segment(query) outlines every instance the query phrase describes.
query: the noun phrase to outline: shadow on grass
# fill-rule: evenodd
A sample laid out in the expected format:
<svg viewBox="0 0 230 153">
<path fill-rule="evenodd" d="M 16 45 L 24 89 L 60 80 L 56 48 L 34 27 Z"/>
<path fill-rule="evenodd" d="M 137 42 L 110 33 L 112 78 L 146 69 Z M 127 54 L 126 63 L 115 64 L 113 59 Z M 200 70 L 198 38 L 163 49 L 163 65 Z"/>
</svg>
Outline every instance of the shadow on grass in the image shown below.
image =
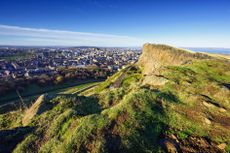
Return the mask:
<svg viewBox="0 0 230 153">
<path fill-rule="evenodd" d="M 174 94 L 170 91 L 162 91 L 156 88 L 151 89 L 151 86 L 145 86 L 141 88 L 149 90 L 152 92 L 156 93 L 157 97 L 157 99 L 156 97 L 157 101 L 161 101 L 163 99 L 167 101 L 168 102 L 175 103 L 179 103 L 181 102 L 177 95 Z"/>
<path fill-rule="evenodd" d="M 0 133 L 0 152 L 4 153 L 8 153 L 12 152 L 14 148 L 15 148 L 17 144 L 21 142 L 26 136 L 34 130 L 34 127 L 19 127 L 9 130 L 1 130 Z"/>
<path fill-rule="evenodd" d="M 230 90 L 230 83 L 223 83 L 225 84 L 221 84 L 229 90 Z"/>
<path fill-rule="evenodd" d="M 180 102 L 179 98 L 170 91 L 165 91 L 161 92 L 161 90 L 158 94 L 157 98 L 163 99 L 167 101 L 168 102 L 176 103 L 180 103 Z"/>
<path fill-rule="evenodd" d="M 92 114 L 99 114 L 101 111 L 101 107 L 99 103 L 99 99 L 97 97 L 93 96 L 86 97 L 84 96 L 80 96 L 72 94 L 58 94 L 57 98 L 54 100 L 58 102 L 58 103 L 61 102 L 60 105 L 63 108 L 72 108 L 76 111 L 77 115 L 82 116 L 84 116 Z"/>
<path fill-rule="evenodd" d="M 83 116 L 93 114 L 99 114 L 101 111 L 101 106 L 99 104 L 99 99 L 96 97 L 87 97 L 81 96 L 80 99 L 81 97 L 81 102 L 77 104 L 76 103 L 75 110 L 76 110 L 78 115 Z"/>
</svg>

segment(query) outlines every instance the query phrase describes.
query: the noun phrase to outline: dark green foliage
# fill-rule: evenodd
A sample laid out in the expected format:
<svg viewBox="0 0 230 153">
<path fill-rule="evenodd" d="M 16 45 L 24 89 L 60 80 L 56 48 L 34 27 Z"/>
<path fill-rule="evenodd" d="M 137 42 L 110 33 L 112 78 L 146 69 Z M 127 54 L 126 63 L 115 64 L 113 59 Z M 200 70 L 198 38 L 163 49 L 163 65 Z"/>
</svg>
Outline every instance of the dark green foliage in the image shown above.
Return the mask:
<svg viewBox="0 0 230 153">
<path fill-rule="evenodd" d="M 80 101 L 77 105 L 76 103 L 75 110 L 76 110 L 78 115 L 84 116 L 86 115 L 100 113 L 101 109 L 101 107 L 98 102 L 98 99 L 96 97 L 92 97 L 86 98 L 85 97 L 81 99 L 81 103 Z"/>
<path fill-rule="evenodd" d="M 12 152 L 13 150 L 19 142 L 23 141 L 27 134 L 32 132 L 34 128 L 30 127 L 19 127 L 9 130 L 1 130 L 0 133 L 1 140 L 0 141 L 0 152 Z"/>
<path fill-rule="evenodd" d="M 180 101 L 176 95 L 175 95 L 170 91 L 163 91 L 161 92 L 162 91 L 158 92 L 157 97 L 158 99 L 168 101 L 166 102 L 170 102 L 179 103 Z"/>
</svg>

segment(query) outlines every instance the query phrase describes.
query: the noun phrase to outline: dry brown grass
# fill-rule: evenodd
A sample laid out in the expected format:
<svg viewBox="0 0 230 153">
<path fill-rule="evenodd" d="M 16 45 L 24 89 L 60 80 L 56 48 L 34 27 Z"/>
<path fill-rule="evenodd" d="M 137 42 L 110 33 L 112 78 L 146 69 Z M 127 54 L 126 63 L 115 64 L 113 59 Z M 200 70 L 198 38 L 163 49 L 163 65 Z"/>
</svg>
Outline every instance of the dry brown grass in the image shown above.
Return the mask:
<svg viewBox="0 0 230 153">
<path fill-rule="evenodd" d="M 31 119 L 36 115 L 38 110 L 41 105 L 41 104 L 44 100 L 44 94 L 40 96 L 39 96 L 35 103 L 28 109 L 26 110 L 24 116 L 22 120 L 22 123 L 24 126 L 28 124 Z"/>
</svg>

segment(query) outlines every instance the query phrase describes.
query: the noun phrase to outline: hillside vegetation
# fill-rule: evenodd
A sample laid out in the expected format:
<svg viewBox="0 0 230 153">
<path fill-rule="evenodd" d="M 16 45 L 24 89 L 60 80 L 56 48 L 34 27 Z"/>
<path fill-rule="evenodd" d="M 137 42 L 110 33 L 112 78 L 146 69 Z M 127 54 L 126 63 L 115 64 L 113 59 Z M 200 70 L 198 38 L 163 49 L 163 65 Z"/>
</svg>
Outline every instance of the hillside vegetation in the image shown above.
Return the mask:
<svg viewBox="0 0 230 153">
<path fill-rule="evenodd" d="M 95 87 L 82 92 L 80 95 L 69 94 L 55 95 L 50 94 L 41 96 L 30 108 L 23 110 L 18 110 L 6 114 L 0 115 L 0 152 L 13 152 L 17 153 L 26 152 L 81 152 L 99 153 L 104 152 L 118 153 L 139 152 L 149 153 L 152 152 L 211 152 L 215 153 L 222 152 L 230 152 L 230 60 L 223 58 L 215 57 L 199 53 L 193 53 L 183 50 L 163 45 L 159 45 L 145 44 L 142 55 L 138 63 L 133 65 L 129 65 L 106 80 Z"/>
</svg>

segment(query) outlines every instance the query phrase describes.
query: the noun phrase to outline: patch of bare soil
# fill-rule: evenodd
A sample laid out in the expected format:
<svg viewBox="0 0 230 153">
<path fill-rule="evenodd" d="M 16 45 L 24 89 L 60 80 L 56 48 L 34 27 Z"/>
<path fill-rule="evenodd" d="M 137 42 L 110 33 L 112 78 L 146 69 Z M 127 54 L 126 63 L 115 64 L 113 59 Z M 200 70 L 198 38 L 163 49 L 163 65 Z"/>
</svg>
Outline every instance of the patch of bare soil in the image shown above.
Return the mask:
<svg viewBox="0 0 230 153">
<path fill-rule="evenodd" d="M 230 117 L 224 116 L 219 116 L 215 115 L 214 117 L 213 115 L 211 119 L 215 122 L 221 124 L 222 126 L 230 128 Z"/>
<path fill-rule="evenodd" d="M 197 137 L 188 137 L 188 138 L 181 141 L 180 141 L 179 145 L 182 152 L 191 153 L 222 153 L 226 151 L 220 149 L 217 145 L 217 144 L 214 143 L 209 140 L 209 139 Z"/>
<path fill-rule="evenodd" d="M 207 138 L 196 137 L 192 137 L 192 136 L 182 140 L 177 138 L 175 135 L 165 135 L 161 141 L 160 140 L 161 145 L 166 152 L 171 153 L 223 153 L 225 152 L 224 148 L 225 150 L 224 144 L 218 145 Z"/>
</svg>

